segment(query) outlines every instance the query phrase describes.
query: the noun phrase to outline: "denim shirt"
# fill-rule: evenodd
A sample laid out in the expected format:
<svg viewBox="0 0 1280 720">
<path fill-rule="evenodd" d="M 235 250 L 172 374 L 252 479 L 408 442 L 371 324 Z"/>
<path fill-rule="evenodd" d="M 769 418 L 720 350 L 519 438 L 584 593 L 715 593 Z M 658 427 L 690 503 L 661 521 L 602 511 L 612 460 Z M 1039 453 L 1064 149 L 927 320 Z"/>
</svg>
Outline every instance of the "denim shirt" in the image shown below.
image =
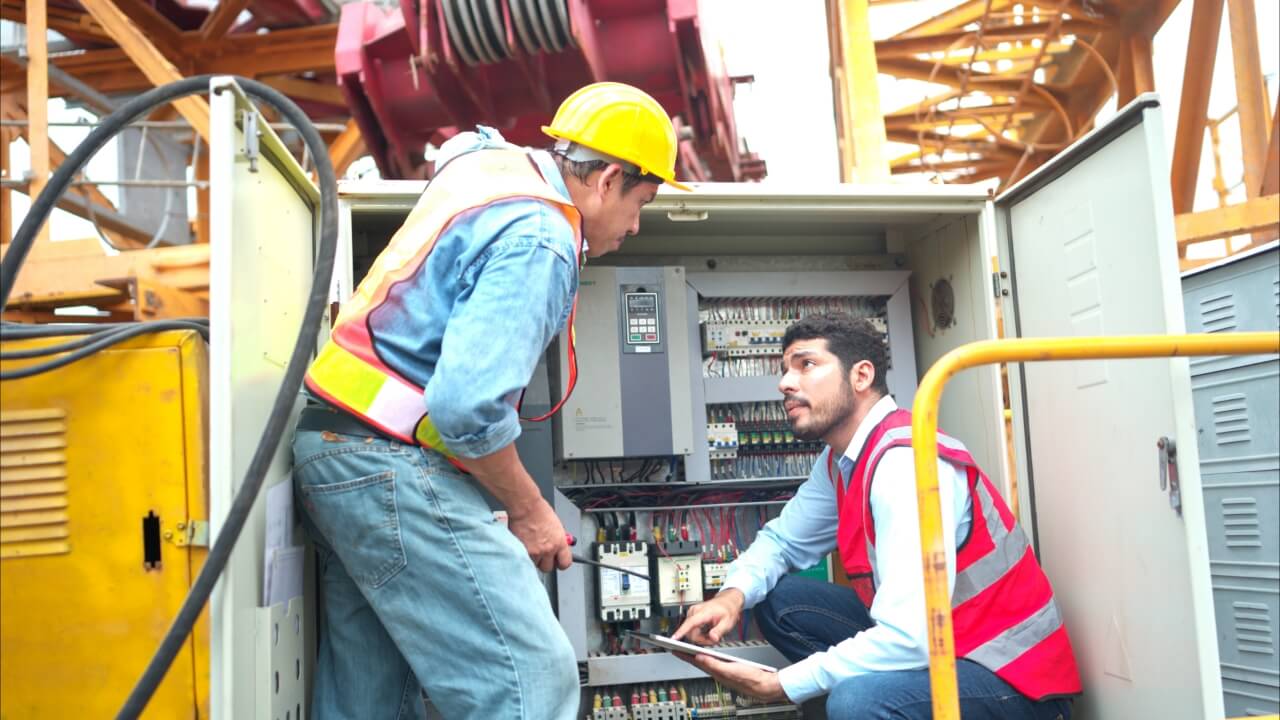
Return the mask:
<svg viewBox="0 0 1280 720">
<path fill-rule="evenodd" d="M 514 405 L 551 340 L 565 327 L 579 285 L 574 230 L 560 210 L 538 199 L 512 199 L 456 217 L 440 235 L 430 255 L 414 275 L 392 287 L 385 303 L 369 315 L 375 351 L 389 366 L 425 390 L 424 403 L 446 447 L 459 457 L 472 458 L 490 454 L 515 441 L 521 429 Z M 512 148 L 496 130 L 479 126 L 478 131 L 459 134 L 442 145 L 437 168 L 463 153 L 490 148 Z M 554 161 L 546 152 L 534 152 L 536 163 L 553 188 L 569 202 L 568 190 Z M 447 171 L 437 181 L 450 182 Z"/>
</svg>

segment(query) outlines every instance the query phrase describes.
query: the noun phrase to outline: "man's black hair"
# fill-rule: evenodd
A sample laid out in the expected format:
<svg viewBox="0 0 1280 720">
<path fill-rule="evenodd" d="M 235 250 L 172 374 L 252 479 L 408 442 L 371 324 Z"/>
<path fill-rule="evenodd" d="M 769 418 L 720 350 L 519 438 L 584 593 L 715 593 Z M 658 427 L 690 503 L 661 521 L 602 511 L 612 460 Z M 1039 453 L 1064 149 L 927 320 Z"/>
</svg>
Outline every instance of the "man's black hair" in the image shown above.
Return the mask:
<svg viewBox="0 0 1280 720">
<path fill-rule="evenodd" d="M 597 171 L 604 171 L 610 164 L 601 160 L 574 161 L 557 152 L 550 150 L 551 154 L 562 172 L 575 178 L 586 184 L 590 175 Z M 623 178 L 622 189 L 624 195 L 640 183 L 648 181 L 638 175 L 623 170 L 622 174 Z"/>
<path fill-rule="evenodd" d="M 791 325 L 784 334 L 783 349 L 800 340 L 822 339 L 826 341 L 828 350 L 837 357 L 846 376 L 855 364 L 863 360 L 871 361 L 876 376 L 871 387 L 883 395 L 887 395 L 887 356 L 885 335 L 868 320 L 854 317 L 848 313 L 832 312 L 809 315 Z"/>
</svg>

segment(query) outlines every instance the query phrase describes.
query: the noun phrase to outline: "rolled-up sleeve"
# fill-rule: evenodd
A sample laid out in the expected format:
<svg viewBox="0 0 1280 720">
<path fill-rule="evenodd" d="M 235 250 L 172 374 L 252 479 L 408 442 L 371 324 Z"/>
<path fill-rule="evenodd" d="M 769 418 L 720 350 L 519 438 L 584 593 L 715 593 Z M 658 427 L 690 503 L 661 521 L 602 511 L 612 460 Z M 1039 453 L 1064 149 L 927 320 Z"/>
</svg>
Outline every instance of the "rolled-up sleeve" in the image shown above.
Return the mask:
<svg viewBox="0 0 1280 720">
<path fill-rule="evenodd" d="M 464 272 L 465 290 L 455 303 L 444 333 L 440 358 L 424 392 L 429 414 L 446 447 L 458 456 L 472 458 L 490 454 L 515 441 L 520 433 L 519 416 L 514 406 L 547 346 L 563 325 L 576 288 L 576 269 L 569 243 L 557 234 L 572 233 L 563 219 L 560 228 L 552 223 L 546 233 L 532 235 L 525 233 L 502 236 Z"/>
</svg>

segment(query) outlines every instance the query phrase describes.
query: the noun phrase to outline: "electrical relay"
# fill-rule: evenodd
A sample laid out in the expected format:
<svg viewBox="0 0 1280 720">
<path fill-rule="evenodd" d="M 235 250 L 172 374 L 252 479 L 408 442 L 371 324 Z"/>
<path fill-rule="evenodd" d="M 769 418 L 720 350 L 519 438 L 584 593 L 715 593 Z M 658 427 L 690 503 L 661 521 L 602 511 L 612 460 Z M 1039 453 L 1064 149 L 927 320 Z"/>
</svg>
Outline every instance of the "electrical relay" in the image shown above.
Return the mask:
<svg viewBox="0 0 1280 720">
<path fill-rule="evenodd" d="M 702 568 L 704 589 L 707 591 L 715 591 L 723 587 L 727 574 L 728 564 L 721 562 L 704 562 Z"/>
<path fill-rule="evenodd" d="M 654 593 L 654 610 L 656 614 L 667 617 L 679 617 L 685 607 L 703 601 L 703 589 L 701 549 L 695 541 L 656 542 L 650 549 L 650 576 L 656 585 Z"/>
<path fill-rule="evenodd" d="M 596 579 L 599 618 L 605 622 L 622 622 L 650 618 L 651 598 L 650 581 L 616 570 L 596 566 Z M 649 575 L 648 542 L 605 542 L 593 544 L 594 559 L 598 562 L 635 571 L 643 575 Z"/>
</svg>

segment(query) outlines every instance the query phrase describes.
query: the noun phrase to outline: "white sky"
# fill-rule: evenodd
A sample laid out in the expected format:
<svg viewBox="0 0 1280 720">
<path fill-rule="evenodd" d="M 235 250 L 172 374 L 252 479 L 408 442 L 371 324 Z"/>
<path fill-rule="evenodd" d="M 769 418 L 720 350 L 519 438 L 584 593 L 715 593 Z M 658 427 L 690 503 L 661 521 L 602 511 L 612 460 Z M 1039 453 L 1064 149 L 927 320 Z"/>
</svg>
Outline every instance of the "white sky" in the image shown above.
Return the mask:
<svg viewBox="0 0 1280 720">
<path fill-rule="evenodd" d="M 839 181 L 823 0 L 701 0 L 703 32 L 710 48 L 719 40 L 730 75 L 754 74 L 755 85 L 740 85 L 735 103 L 739 135 L 768 162 L 768 183 Z M 1191 0 L 1183 0 L 1154 40 L 1155 85 L 1163 98 L 1167 155 L 1171 158 L 1192 5 Z M 888 37 L 955 4 L 958 0 L 921 0 L 876 6 L 871 9 L 872 32 L 877 39 Z M 1263 72 L 1270 84 L 1270 107 L 1274 107 L 1280 69 L 1277 37 L 1280 26 L 1280 3 L 1265 0 L 1256 3 Z M 1209 108 L 1210 117 L 1219 117 L 1235 105 L 1234 70 L 1225 8 Z M 931 95 L 928 84 L 880 76 L 881 109 L 887 113 Z M 1239 182 L 1241 175 L 1238 124 L 1234 117 L 1221 126 L 1223 169 L 1229 185 Z M 1209 142 L 1204 145 L 1195 209 L 1206 209 L 1218 205 L 1212 188 L 1213 162 Z M 63 211 L 55 211 L 51 232 L 55 239 L 93 237 L 92 225 Z M 114 152 L 103 151 L 89 164 L 88 177 L 107 179 L 117 177 Z M 51 128 L 50 136 L 68 152 L 88 131 L 77 128 Z M 86 112 L 69 110 L 57 99 L 51 103 L 50 119 L 65 121 L 92 117 Z M 12 146 L 11 167 L 18 177 L 30 166 L 25 145 L 19 141 Z M 20 223 L 28 205 L 26 196 L 13 193 L 14 229 Z M 1235 187 L 1231 201 L 1244 200 L 1243 187 Z M 911 147 L 891 144 L 890 157 Z M 115 188 L 107 186 L 102 192 L 116 200 Z M 1112 105 L 1103 118 L 1115 110 Z"/>
<path fill-rule="evenodd" d="M 740 134 L 768 163 L 769 181 L 826 180 L 838 183 L 839 171 L 828 64 L 824 0 L 792 0 L 783 8 L 770 0 L 701 0 L 705 34 L 709 29 L 720 40 L 729 72 L 734 75 L 755 74 L 754 86 L 739 85 L 736 116 Z M 1163 100 L 1168 155 L 1171 159 L 1192 6 L 1191 0 L 1183 0 L 1153 41 L 1156 88 Z M 925 0 L 871 7 L 872 33 L 876 39 L 886 38 L 956 4 L 958 0 Z M 1274 107 L 1278 73 L 1277 30 L 1280 25 L 1280 3 L 1266 0 L 1256 3 L 1263 72 L 1271 83 L 1270 107 Z M 1234 71 L 1225 9 L 1209 109 L 1210 117 L 1219 117 L 1235 105 Z M 880 75 L 881 111 L 888 113 L 939 91 L 942 87 Z M 1228 185 L 1241 179 L 1238 122 L 1233 118 L 1221 126 L 1223 169 Z M 1206 140 L 1196 209 L 1214 208 L 1217 203 L 1211 184 L 1213 169 L 1211 148 Z M 912 147 L 890 143 L 890 158 Z M 1244 200 L 1243 188 L 1237 188 L 1233 200 Z M 1104 119 L 1114 113 L 1114 101 L 1100 118 Z"/>
</svg>

